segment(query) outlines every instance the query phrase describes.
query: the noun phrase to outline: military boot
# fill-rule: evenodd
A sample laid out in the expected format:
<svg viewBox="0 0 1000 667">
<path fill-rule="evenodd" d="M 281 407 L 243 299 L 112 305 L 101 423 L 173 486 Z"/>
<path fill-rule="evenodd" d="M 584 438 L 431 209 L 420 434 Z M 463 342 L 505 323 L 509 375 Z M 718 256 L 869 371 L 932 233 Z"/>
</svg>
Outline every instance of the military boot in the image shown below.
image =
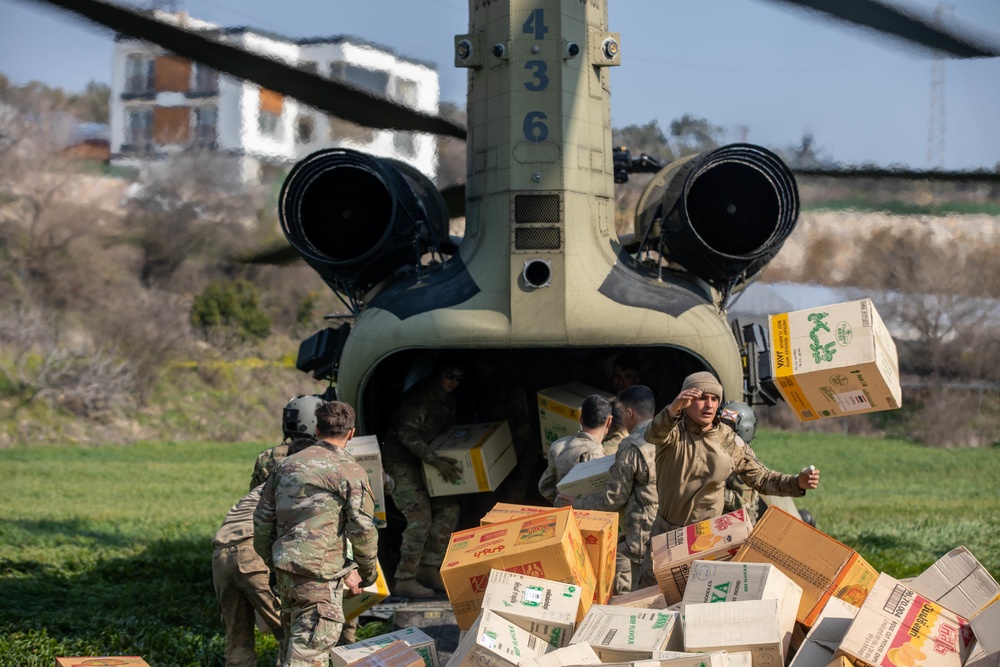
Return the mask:
<svg viewBox="0 0 1000 667">
<path fill-rule="evenodd" d="M 421 565 L 417 572 L 416 579 L 422 584 L 436 591 L 445 592 L 445 588 L 439 570 L 433 566 Z"/>
<path fill-rule="evenodd" d="M 409 578 L 407 579 L 400 579 L 396 580 L 392 593 L 397 596 L 409 598 L 430 598 L 435 596 L 435 591 L 420 584 L 416 578 Z"/>
</svg>

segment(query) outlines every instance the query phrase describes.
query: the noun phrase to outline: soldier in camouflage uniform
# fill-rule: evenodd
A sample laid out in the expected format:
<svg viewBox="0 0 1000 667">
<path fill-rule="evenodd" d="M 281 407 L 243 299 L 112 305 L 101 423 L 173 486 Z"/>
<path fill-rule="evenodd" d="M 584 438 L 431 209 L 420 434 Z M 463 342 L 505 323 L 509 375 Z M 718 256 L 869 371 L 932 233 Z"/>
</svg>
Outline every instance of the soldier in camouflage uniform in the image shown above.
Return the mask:
<svg viewBox="0 0 1000 667">
<path fill-rule="evenodd" d="M 656 583 L 655 578 L 641 579 L 640 571 L 649 546 L 650 532 L 657 513 L 655 446 L 645 441 L 644 434 L 655 412 L 655 401 L 652 391 L 644 385 L 634 385 L 622 391 L 618 398 L 622 413 L 622 421 L 629 434 L 619 445 L 605 491 L 576 499 L 561 496 L 575 508 L 613 512 L 624 510 L 625 539 L 618 543 L 614 594 L 618 595 Z"/>
<path fill-rule="evenodd" d="M 259 500 L 262 486 L 257 486 L 231 509 L 214 537 L 212 565 L 213 581 L 226 634 L 225 667 L 257 667 L 257 658 L 255 652 L 255 611 L 284 648 L 285 642 L 279 614 L 281 606 L 269 585 L 269 569 L 253 548 L 253 514 Z"/>
<path fill-rule="evenodd" d="M 592 394 L 585 399 L 581 405 L 580 430 L 577 434 L 559 439 L 552 443 L 548 455 L 548 466 L 538 482 L 538 491 L 548 501 L 558 507 L 568 504 L 563 498 L 558 495 L 557 484 L 576 464 L 605 456 L 604 450 L 601 443 L 606 436 L 612 420 L 610 401 L 598 394 Z"/>
<path fill-rule="evenodd" d="M 602 446 L 606 455 L 613 455 L 617 452 L 619 445 L 629 434 L 628 429 L 624 426 L 622 409 L 618 399 L 614 398 L 610 400 L 612 411 L 612 420 L 607 433 L 602 442 Z"/>
<path fill-rule="evenodd" d="M 456 357 L 447 356 L 439 361 L 432 375 L 419 381 L 403 395 L 390 423 L 383 447 L 383 465 L 395 482 L 393 501 L 406 519 L 400 551 L 400 561 L 395 574 L 394 594 L 405 597 L 422 598 L 432 597 L 435 591 L 445 591 L 439 572 L 451 534 L 457 528 L 460 507 L 454 496 L 429 497 L 422 472 L 422 462 L 434 466 L 446 481 L 455 481 L 461 478 L 461 469 L 454 458 L 438 456 L 429 444 L 445 430 L 455 424 L 456 414 L 454 391 L 464 377 L 464 364 Z"/>
<path fill-rule="evenodd" d="M 735 472 L 727 479 L 725 487 L 723 513 L 728 513 L 743 508 L 752 522 L 757 522 L 761 500 L 758 492 L 742 480 Z M 749 446 L 755 437 L 756 418 L 751 407 L 745 403 L 730 401 L 720 408 L 719 412 L 720 420 L 734 430 L 739 437 Z"/>
<path fill-rule="evenodd" d="M 378 533 L 374 523 L 374 497 L 365 471 L 344 449 L 354 433 L 354 410 L 345 403 L 330 401 L 316 410 L 318 442 L 281 462 L 265 482 L 254 517 L 254 548 L 274 573 L 282 610 L 282 620 L 288 640 L 284 667 L 310 667 L 329 664 L 329 651 L 337 642 L 344 620 L 342 601 L 345 589 L 353 596 L 376 581 Z M 353 550 L 353 562 L 347 558 L 348 540 Z"/>
<path fill-rule="evenodd" d="M 797 475 L 786 475 L 767 469 L 757 458 L 754 452 L 733 430 L 719 419 L 718 410 L 723 390 L 718 380 L 710 372 L 697 372 L 685 378 L 681 391 L 672 402 L 655 416 L 646 430 L 645 439 L 656 446 L 656 466 L 658 497 L 658 510 L 652 536 L 719 516 L 723 513 L 725 481 L 733 473 L 759 492 L 779 496 L 803 496 L 807 489 L 818 488 L 819 470 L 804 470 Z M 643 569 L 644 573 L 653 566 L 647 557 Z"/>
<path fill-rule="evenodd" d="M 313 440 L 316 428 L 315 410 L 324 402 L 319 396 L 311 395 L 302 395 L 291 399 L 283 409 L 282 422 L 283 442 L 277 446 L 263 451 L 257 456 L 252 475 L 250 485 L 251 489 L 263 484 L 267 477 L 277 464 L 289 455 L 289 446 L 292 441 L 301 438 Z"/>
</svg>

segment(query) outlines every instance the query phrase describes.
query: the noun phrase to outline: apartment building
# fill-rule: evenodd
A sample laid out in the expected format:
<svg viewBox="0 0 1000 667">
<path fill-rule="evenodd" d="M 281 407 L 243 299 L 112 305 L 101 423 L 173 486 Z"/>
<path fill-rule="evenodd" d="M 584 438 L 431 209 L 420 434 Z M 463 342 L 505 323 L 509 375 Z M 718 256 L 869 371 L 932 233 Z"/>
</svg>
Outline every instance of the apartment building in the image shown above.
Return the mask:
<svg viewBox="0 0 1000 667">
<path fill-rule="evenodd" d="M 432 179 L 436 177 L 436 146 L 434 136 L 365 128 L 324 114 L 280 94 L 172 54 L 155 45 L 119 35 L 114 51 L 110 111 L 112 163 L 144 169 L 177 152 L 206 151 L 232 159 L 224 160 L 235 178 L 248 183 L 288 169 L 294 162 L 323 147 L 347 147 L 407 162 Z M 439 77 L 433 64 L 396 55 L 391 49 L 349 36 L 307 39 L 292 39 L 244 27 L 224 28 L 179 14 L 156 11 L 157 17 L 197 31 L 205 31 L 231 44 L 393 99 L 420 111 L 437 114 L 440 91 Z"/>
</svg>

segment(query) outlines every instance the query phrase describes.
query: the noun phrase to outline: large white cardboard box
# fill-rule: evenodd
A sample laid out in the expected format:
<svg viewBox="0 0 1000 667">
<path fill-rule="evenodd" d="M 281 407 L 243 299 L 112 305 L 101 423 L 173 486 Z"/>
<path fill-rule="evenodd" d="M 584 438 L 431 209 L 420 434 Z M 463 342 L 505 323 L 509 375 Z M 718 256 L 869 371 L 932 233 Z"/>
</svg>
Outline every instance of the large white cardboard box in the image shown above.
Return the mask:
<svg viewBox="0 0 1000 667">
<path fill-rule="evenodd" d="M 923 667 L 960 667 L 969 655 L 974 641 L 972 630 L 967 620 L 883 573 L 879 577 L 851 625 L 837 653 L 849 657 L 857 667 L 866 664 L 876 667 L 915 667 L 918 663 Z"/>
<path fill-rule="evenodd" d="M 577 433 L 580 429 L 580 421 L 582 403 L 589 395 L 598 394 L 610 399 L 614 395 L 580 383 L 567 383 L 562 385 L 547 388 L 537 392 L 538 411 L 541 429 L 541 440 L 543 455 L 547 459 L 550 444 L 560 438 Z"/>
<path fill-rule="evenodd" d="M 856 301 L 769 316 L 771 344 L 771 367 L 775 384 L 800 422 L 900 408 L 902 399 L 896 347 L 870 298 Z"/>
<path fill-rule="evenodd" d="M 779 667 L 785 664 L 785 654 L 783 650 L 783 632 L 779 621 L 780 601 L 772 599 L 731 602 L 687 604 L 684 608 L 684 650 L 697 652 L 728 651 L 750 651 L 753 667 Z"/>
<path fill-rule="evenodd" d="M 692 604 L 707 603 L 711 604 L 771 599 L 779 601 L 778 620 L 781 633 L 782 654 L 787 657 L 803 589 L 772 564 L 698 560 L 692 563 L 686 590 L 682 599 L 682 610 Z"/>
<path fill-rule="evenodd" d="M 968 618 L 974 615 L 1000 593 L 1000 585 L 972 554 L 966 547 L 958 547 L 947 553 L 907 585 L 918 593 L 932 599 L 961 616 Z"/>
<path fill-rule="evenodd" d="M 383 469 L 377 435 L 355 437 L 346 443 L 346 449 L 368 474 L 370 483 L 375 499 L 375 518 L 383 522 L 386 522 L 386 506 L 383 481 Z"/>
<path fill-rule="evenodd" d="M 572 644 L 589 643 L 604 663 L 615 662 L 627 662 L 651 659 L 653 652 L 668 649 L 679 649 L 679 615 L 670 611 L 605 605 L 593 605 L 571 639 Z"/>
<path fill-rule="evenodd" d="M 580 605 L 581 587 L 517 573 L 495 569 L 491 571 L 481 609 L 488 609 L 525 630 L 543 638 L 554 648 L 566 646 L 573 634 Z"/>
<path fill-rule="evenodd" d="M 610 475 L 610 471 L 615 459 L 615 455 L 608 455 L 576 464 L 557 484 L 558 493 L 577 498 L 601 492 L 606 489 Z"/>
<path fill-rule="evenodd" d="M 440 667 L 435 640 L 417 628 L 413 627 L 374 637 L 351 644 L 333 647 L 330 652 L 330 656 L 333 667 L 342 667 L 388 646 L 396 641 L 403 641 L 423 658 L 426 667 Z"/>
<path fill-rule="evenodd" d="M 447 430 L 432 441 L 431 446 L 439 455 L 456 459 L 462 470 L 462 477 L 457 483 L 446 482 L 437 469 L 427 463 L 422 464 L 429 496 L 441 496 L 494 491 L 517 464 L 511 431 L 505 421 L 456 426 Z"/>
</svg>

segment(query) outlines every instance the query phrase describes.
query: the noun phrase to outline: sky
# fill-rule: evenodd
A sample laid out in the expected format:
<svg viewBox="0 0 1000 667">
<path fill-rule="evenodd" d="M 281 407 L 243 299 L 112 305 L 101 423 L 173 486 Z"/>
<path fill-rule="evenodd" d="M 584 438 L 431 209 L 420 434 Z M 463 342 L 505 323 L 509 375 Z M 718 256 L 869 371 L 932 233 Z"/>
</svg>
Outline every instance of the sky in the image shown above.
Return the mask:
<svg viewBox="0 0 1000 667">
<path fill-rule="evenodd" d="M 657 121 L 666 132 L 672 120 L 688 113 L 725 128 L 728 142 L 741 139 L 740 128 L 747 128 L 746 140 L 776 149 L 798 144 L 805 133 L 813 134 L 821 155 L 848 164 L 902 165 L 927 168 L 933 54 L 890 39 L 764 0 L 609 0 L 609 30 L 621 33 L 622 65 L 611 70 L 613 127 Z M 248 26 L 297 38 L 348 34 L 390 47 L 401 55 L 436 63 L 441 77 L 441 100 L 465 105 L 466 73 L 453 67 L 453 35 L 468 32 L 468 0 L 179 0 L 180 7 L 195 17 L 228 26 Z M 18 85 L 34 80 L 71 90 L 80 90 L 90 81 L 110 82 L 112 33 L 26 0 L 0 0 L 0 71 Z M 946 61 L 945 67 L 945 169 L 992 168 L 1000 162 L 1000 58 Z M 948 0 L 953 20 L 967 25 L 1000 43 L 1000 0 Z M 894 4 L 930 15 L 938 0 L 894 0 Z"/>
</svg>

